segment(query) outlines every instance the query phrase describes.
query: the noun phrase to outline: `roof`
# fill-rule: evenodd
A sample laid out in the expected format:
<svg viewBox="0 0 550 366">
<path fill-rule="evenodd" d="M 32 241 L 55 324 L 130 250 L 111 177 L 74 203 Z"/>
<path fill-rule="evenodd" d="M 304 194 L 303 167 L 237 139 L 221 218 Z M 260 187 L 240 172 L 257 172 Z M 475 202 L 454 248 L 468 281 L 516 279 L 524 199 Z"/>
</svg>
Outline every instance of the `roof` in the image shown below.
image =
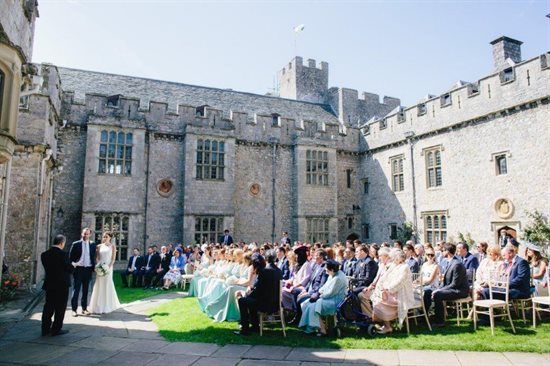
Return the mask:
<svg viewBox="0 0 550 366">
<path fill-rule="evenodd" d="M 292 118 L 296 120 L 301 120 L 323 122 L 331 124 L 339 124 L 338 119 L 329 105 L 313 103 L 243 92 L 158 80 L 75 69 L 58 67 L 61 80 L 61 84 L 64 91 L 74 91 L 76 99 L 83 99 L 86 93 L 97 93 L 105 95 L 121 94 L 127 97 L 138 97 L 142 106 L 146 107 L 150 101 L 163 102 L 168 103 L 170 109 L 175 110 L 178 104 L 199 106 L 207 104 L 213 108 L 228 111 L 246 112 L 250 115 L 257 114 L 265 115 L 278 114 L 285 118 Z"/>
</svg>

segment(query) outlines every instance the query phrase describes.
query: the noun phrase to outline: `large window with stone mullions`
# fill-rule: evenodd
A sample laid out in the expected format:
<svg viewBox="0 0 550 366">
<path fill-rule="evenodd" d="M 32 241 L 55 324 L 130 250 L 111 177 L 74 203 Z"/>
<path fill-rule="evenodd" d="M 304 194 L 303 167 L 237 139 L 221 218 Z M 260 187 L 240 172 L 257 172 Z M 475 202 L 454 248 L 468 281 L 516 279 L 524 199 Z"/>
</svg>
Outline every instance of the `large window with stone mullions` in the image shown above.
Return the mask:
<svg viewBox="0 0 550 366">
<path fill-rule="evenodd" d="M 328 154 L 326 151 L 306 150 L 306 184 L 315 185 L 321 185 L 328 186 Z"/>
<path fill-rule="evenodd" d="M 126 260 L 128 257 L 128 242 L 129 220 L 129 215 L 124 213 L 103 213 L 95 215 L 95 225 L 94 236 L 96 244 L 102 243 L 102 232 L 108 231 L 112 233 L 114 241 L 117 247 L 117 260 Z"/>
<path fill-rule="evenodd" d="M 225 143 L 221 141 L 206 139 L 199 139 L 197 142 L 196 171 L 196 178 L 200 180 L 224 180 L 225 155 Z"/>
<path fill-rule="evenodd" d="M 439 147 L 429 149 L 424 152 L 425 156 L 427 184 L 427 187 L 430 188 L 442 186 L 442 175 L 441 152 L 441 148 Z"/>
<path fill-rule="evenodd" d="M 447 216 L 445 212 L 434 212 L 429 214 L 423 214 L 424 222 L 424 233 L 425 241 L 430 243 L 434 245 L 439 241 L 447 241 Z"/>
<path fill-rule="evenodd" d="M 306 233 L 307 239 L 309 243 L 314 243 L 319 242 L 328 243 L 329 237 L 329 218 L 308 218 L 307 221 Z"/>
<path fill-rule="evenodd" d="M 132 174 L 132 154 L 133 134 L 120 131 L 110 131 L 102 130 L 101 134 L 99 152 L 99 164 L 98 173 L 103 174 L 123 175 L 128 176 Z"/>
<path fill-rule="evenodd" d="M 216 243 L 223 234 L 223 217 L 211 216 L 197 216 L 195 219 L 195 236 L 194 234 L 195 243 L 201 244 L 208 243 Z"/>
</svg>

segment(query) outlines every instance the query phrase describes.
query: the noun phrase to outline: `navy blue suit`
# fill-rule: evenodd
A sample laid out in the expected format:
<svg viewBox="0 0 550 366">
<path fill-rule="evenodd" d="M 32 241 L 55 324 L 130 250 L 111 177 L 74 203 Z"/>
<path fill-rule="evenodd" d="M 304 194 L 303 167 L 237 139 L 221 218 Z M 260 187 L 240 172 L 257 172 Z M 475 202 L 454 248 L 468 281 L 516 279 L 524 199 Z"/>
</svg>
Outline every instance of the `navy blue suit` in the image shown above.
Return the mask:
<svg viewBox="0 0 550 366">
<path fill-rule="evenodd" d="M 468 271 L 475 270 L 479 267 L 479 259 L 475 256 L 468 252 L 465 257 L 461 257 L 463 258 L 462 260 L 464 265 Z"/>
<path fill-rule="evenodd" d="M 71 300 L 71 304 L 72 310 L 76 312 L 78 305 L 78 299 L 81 287 L 82 289 L 82 296 L 81 301 L 82 311 L 87 310 L 87 305 L 89 286 L 93 271 L 95 267 L 96 253 L 96 244 L 90 241 L 89 244 L 89 254 L 91 266 L 87 267 L 81 266 L 76 266 L 73 273 L 74 279 L 74 283 L 73 292 Z M 72 243 L 69 253 L 70 261 L 73 262 L 79 262 L 82 256 L 82 240 L 79 240 Z"/>
<path fill-rule="evenodd" d="M 227 239 L 226 240 L 225 235 L 221 235 L 219 243 L 222 244 L 227 245 L 231 245 L 233 243 L 233 239 L 231 235 L 227 235 Z"/>
<path fill-rule="evenodd" d="M 530 297 L 530 278 L 531 276 L 529 264 L 526 260 L 516 255 L 514 258 L 510 272 L 509 283 L 509 299 L 525 299 Z M 483 290 L 483 298 L 490 299 L 489 289 L 487 288 Z M 494 294 L 494 298 L 504 299 L 504 294 Z"/>
<path fill-rule="evenodd" d="M 131 271 L 133 262 L 135 256 L 131 256 L 129 259 L 126 270 L 125 269 L 122 273 L 121 271 L 121 276 L 122 282 L 124 286 L 128 287 L 128 283 L 127 278 L 128 275 L 132 275 L 132 279 L 131 286 L 135 287 L 137 278 L 140 270 L 143 265 L 143 257 L 141 256 L 137 256 L 135 264 L 135 268 L 134 271 Z"/>
<path fill-rule="evenodd" d="M 411 271 L 411 273 L 419 273 L 419 262 L 416 258 L 412 257 L 409 257 L 406 261 Z"/>
<path fill-rule="evenodd" d="M 145 288 L 151 285 L 152 278 L 156 275 L 156 271 L 161 261 L 161 258 L 159 254 L 155 252 L 153 254 L 145 256 L 138 277 L 138 286 L 142 286 L 141 285 L 143 281 L 143 277 L 145 278 L 144 283 Z"/>
<path fill-rule="evenodd" d="M 282 272 L 283 280 L 288 280 L 290 276 L 289 264 L 288 260 L 285 255 L 281 260 L 278 261 L 277 266 Z"/>
<path fill-rule="evenodd" d="M 372 258 L 368 256 L 362 260 L 357 260 L 353 273 L 353 281 L 354 287 L 353 291 L 357 294 L 370 285 L 376 277 L 378 269 L 378 265 Z"/>
<path fill-rule="evenodd" d="M 342 270 L 345 274 L 346 276 L 351 277 L 353 276 L 355 267 L 357 260 L 354 256 L 353 258 L 349 259 L 345 259 L 342 264 Z"/>
</svg>

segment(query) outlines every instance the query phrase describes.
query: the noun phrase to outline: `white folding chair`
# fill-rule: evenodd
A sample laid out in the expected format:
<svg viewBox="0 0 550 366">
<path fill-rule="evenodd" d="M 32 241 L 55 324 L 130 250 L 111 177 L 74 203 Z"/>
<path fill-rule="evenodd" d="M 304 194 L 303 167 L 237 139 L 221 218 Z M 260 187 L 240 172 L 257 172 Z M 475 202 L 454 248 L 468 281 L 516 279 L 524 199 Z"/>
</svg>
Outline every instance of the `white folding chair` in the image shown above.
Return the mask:
<svg viewBox="0 0 550 366">
<path fill-rule="evenodd" d="M 491 333 L 494 337 L 494 321 L 495 317 L 508 317 L 513 333 L 516 333 L 510 314 L 509 293 L 509 275 L 508 271 L 496 270 L 498 271 L 491 271 L 489 275 L 489 289 L 490 299 L 476 300 L 473 303 L 473 320 L 474 330 L 477 330 L 477 314 L 483 314 L 489 316 L 491 329 Z M 494 294 L 498 294 L 505 299 L 504 300 L 495 298 Z M 501 314 L 494 314 L 497 309 L 505 311 Z"/>
<path fill-rule="evenodd" d="M 432 331 L 431 325 L 425 308 L 423 299 L 424 297 L 424 287 L 422 284 L 421 274 L 416 273 L 412 273 L 413 289 L 414 293 L 415 305 L 408 310 L 407 315 L 405 319 L 406 324 L 407 334 L 410 334 L 409 323 L 409 319 L 414 319 L 416 324 L 416 319 L 419 318 L 424 317 L 428 326 L 429 330 Z"/>
</svg>

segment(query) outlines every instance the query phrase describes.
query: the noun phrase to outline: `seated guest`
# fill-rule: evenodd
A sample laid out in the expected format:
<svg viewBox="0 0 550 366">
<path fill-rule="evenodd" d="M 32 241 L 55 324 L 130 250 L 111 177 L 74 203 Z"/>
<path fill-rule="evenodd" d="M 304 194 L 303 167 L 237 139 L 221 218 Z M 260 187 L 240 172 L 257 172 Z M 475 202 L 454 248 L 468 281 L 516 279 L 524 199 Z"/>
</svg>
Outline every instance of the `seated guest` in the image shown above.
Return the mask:
<svg viewBox="0 0 550 366">
<path fill-rule="evenodd" d="M 481 265 L 482 260 L 486 258 L 487 257 L 488 243 L 484 242 L 481 242 L 476 245 L 477 253 L 478 260 Z"/>
<path fill-rule="evenodd" d="M 318 292 L 314 294 L 306 301 L 301 304 L 302 314 L 299 324 L 299 328 L 305 328 L 305 333 L 311 333 L 318 330 L 318 336 L 322 336 L 326 335 L 326 327 L 320 316 L 335 315 L 337 305 L 344 299 L 346 293 L 347 283 L 347 279 L 345 275 L 339 268 L 338 262 L 329 259 L 326 263 L 324 271 L 328 278 L 325 284 L 320 288 Z"/>
<path fill-rule="evenodd" d="M 142 266 L 140 269 L 137 280 L 138 286 L 141 286 L 143 280 L 145 289 L 150 288 L 151 282 L 156 273 L 156 271 L 160 263 L 160 255 L 156 251 L 156 245 L 152 245 L 148 247 L 148 254 L 142 262 Z"/>
<path fill-rule="evenodd" d="M 479 266 L 479 262 L 478 258 L 469 252 L 469 247 L 467 243 L 461 242 L 457 244 L 457 254 L 462 261 L 467 271 L 472 271 L 476 270 Z"/>
<path fill-rule="evenodd" d="M 168 270 L 164 276 L 164 284 L 163 289 L 168 290 L 172 284 L 176 285 L 180 282 L 182 273 L 184 269 L 185 261 L 185 255 L 182 254 L 182 250 L 179 246 L 174 252 L 173 256 L 171 259 Z"/>
<path fill-rule="evenodd" d="M 269 264 L 266 267 L 263 257 L 255 253 L 252 258 L 253 266 L 258 269 L 258 277 L 252 288 L 246 295 L 238 299 L 238 303 L 240 314 L 240 323 L 241 327 L 240 331 L 233 332 L 239 335 L 248 335 L 252 332 L 259 332 L 259 321 L 258 312 L 274 313 L 280 309 L 280 282 L 282 279 L 282 271 L 275 265 L 276 255 L 275 251 L 271 250 L 266 253 L 266 259 Z"/>
<path fill-rule="evenodd" d="M 424 291 L 424 300 L 425 308 L 429 309 L 433 300 L 435 307 L 435 316 L 434 327 L 444 327 L 444 301 L 449 300 L 453 300 L 467 297 L 469 293 L 469 285 L 464 264 L 455 256 L 456 246 L 450 243 L 446 243 L 443 247 L 443 253 L 448 261 L 448 265 L 444 275 L 443 283 L 436 289 L 428 289 Z"/>
<path fill-rule="evenodd" d="M 362 290 L 358 295 L 358 297 L 361 303 L 361 307 L 364 314 L 368 311 L 372 310 L 370 303 L 370 300 L 372 293 L 381 277 L 384 273 L 389 267 L 391 263 L 390 258 L 390 251 L 389 247 L 382 247 L 378 252 L 379 262 L 377 274 L 375 278 L 371 284 L 367 287 Z"/>
<path fill-rule="evenodd" d="M 369 256 L 377 263 L 379 262 L 378 253 L 380 248 L 378 244 L 374 243 L 369 246 Z"/>
<path fill-rule="evenodd" d="M 482 298 L 482 290 L 488 287 L 488 285 L 490 272 L 498 270 L 502 265 L 501 255 L 501 250 L 499 245 L 493 245 L 488 247 L 486 256 L 481 262 L 476 273 L 476 277 L 474 283 L 474 300 L 478 300 Z"/>
<path fill-rule="evenodd" d="M 124 287 L 128 287 L 128 283 L 127 279 L 128 275 L 132 275 L 131 283 L 131 287 L 136 287 L 136 280 L 138 276 L 140 267 L 141 269 L 143 258 L 140 256 L 140 252 L 138 248 L 133 248 L 133 255 L 129 259 L 127 267 L 121 274 L 122 286 Z"/>
<path fill-rule="evenodd" d="M 152 288 L 156 288 L 159 282 L 164 279 L 164 277 L 170 269 L 170 265 L 173 254 L 168 252 L 168 247 L 164 246 L 161 246 L 160 263 L 156 269 L 156 273 L 151 284 Z M 178 247 L 180 250 L 184 249 Z M 185 257 L 185 255 L 182 256 Z"/>
<path fill-rule="evenodd" d="M 283 276 L 283 280 L 288 280 L 290 276 L 289 264 L 288 260 L 286 256 L 286 249 L 282 246 L 277 249 L 277 266 L 282 272 Z"/>
<path fill-rule="evenodd" d="M 439 265 L 435 262 L 435 252 L 433 248 L 428 248 L 425 253 L 427 260 L 421 267 L 421 282 L 425 289 L 436 289 L 439 287 L 440 279 L 440 270 Z"/>
<path fill-rule="evenodd" d="M 419 263 L 415 256 L 416 254 L 414 250 L 414 246 L 412 244 L 408 243 L 403 247 L 403 251 L 407 257 L 406 261 L 409 266 L 412 273 L 419 273 Z"/>
<path fill-rule="evenodd" d="M 376 322 L 383 322 L 383 326 L 379 329 L 378 333 L 383 334 L 391 333 L 393 329 L 390 322 L 397 318 L 400 326 L 401 326 L 409 309 L 414 305 L 414 300 L 412 278 L 410 268 L 406 262 L 406 256 L 402 250 L 395 249 L 390 253 L 393 264 L 381 275 L 371 296 L 372 304 L 372 308 L 363 310 L 365 314 L 369 316 Z"/>
<path fill-rule="evenodd" d="M 318 249 L 314 252 L 313 261 L 312 274 L 311 278 L 309 282 L 302 292 L 298 295 L 296 301 L 297 301 L 295 321 L 291 321 L 291 323 L 300 321 L 301 315 L 301 304 L 305 301 L 309 300 L 310 297 L 314 297 L 318 296 L 319 289 L 324 285 L 327 280 L 328 276 L 325 270 L 325 265 L 327 260 L 328 260 L 326 251 L 323 249 Z"/>
<path fill-rule="evenodd" d="M 425 258 L 425 249 L 423 245 L 421 244 L 415 244 L 414 247 L 414 249 L 419 266 L 420 268 L 424 264 Z"/>
<path fill-rule="evenodd" d="M 285 286 L 282 293 L 282 304 L 285 309 L 296 311 L 296 297 L 302 292 L 309 282 L 312 274 L 312 265 L 307 259 L 308 255 L 306 246 L 302 245 L 293 250 L 297 256 L 297 265 L 295 271 L 294 277 L 285 282 Z"/>
<path fill-rule="evenodd" d="M 335 254 L 336 252 L 335 256 L 334 260 L 335 260 L 340 263 L 343 264 L 345 260 L 345 251 L 343 247 L 337 243 L 338 246 L 336 247 Z"/>
<path fill-rule="evenodd" d="M 533 285 L 533 289 L 536 296 L 542 296 L 548 293 L 548 289 L 544 289 L 547 284 L 547 278 L 546 280 L 548 263 L 547 259 L 543 258 L 541 254 L 541 248 L 533 244 L 529 243 L 527 245 L 527 255 L 526 257 L 529 262 L 531 269 L 532 273 Z"/>
<path fill-rule="evenodd" d="M 349 277 L 353 277 L 355 267 L 357 260 L 355 256 L 355 249 L 352 245 L 351 247 L 346 247 L 344 250 L 344 259 L 342 263 L 341 269 L 344 273 L 345 275 Z"/>
<path fill-rule="evenodd" d="M 516 247 L 511 244 L 507 244 L 502 250 L 501 252 L 503 260 L 503 269 L 509 273 L 509 299 L 525 299 L 530 297 L 530 268 L 527 261 L 516 254 Z M 485 288 L 482 293 L 484 299 L 490 299 L 489 288 Z M 504 294 L 500 294 L 496 293 L 494 297 L 502 299 L 504 298 Z"/>
<path fill-rule="evenodd" d="M 378 269 L 378 264 L 368 255 L 369 249 L 366 245 L 360 245 L 356 250 L 356 255 L 357 261 L 353 273 L 352 286 L 353 284 L 353 290 L 355 294 L 358 294 L 371 284 L 376 276 Z"/>
<path fill-rule="evenodd" d="M 297 256 L 293 251 L 289 249 L 286 254 L 286 257 L 288 261 L 289 265 L 289 280 L 293 279 L 296 272 L 297 262 Z M 286 284 L 284 280 L 282 284 Z"/>
</svg>

